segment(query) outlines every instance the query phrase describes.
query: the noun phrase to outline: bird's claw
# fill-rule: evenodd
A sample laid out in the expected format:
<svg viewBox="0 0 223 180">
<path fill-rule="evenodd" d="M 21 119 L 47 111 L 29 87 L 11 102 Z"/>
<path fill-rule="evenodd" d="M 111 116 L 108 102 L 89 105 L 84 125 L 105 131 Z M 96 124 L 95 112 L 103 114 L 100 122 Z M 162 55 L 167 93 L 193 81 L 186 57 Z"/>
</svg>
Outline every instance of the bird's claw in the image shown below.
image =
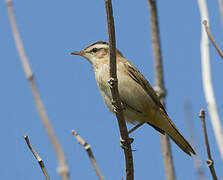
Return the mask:
<svg viewBox="0 0 223 180">
<path fill-rule="evenodd" d="M 110 78 L 108 81 L 108 83 L 110 87 L 110 88 L 114 88 L 114 86 L 116 86 L 118 82 L 118 79 L 116 78 Z"/>
<path fill-rule="evenodd" d="M 127 149 L 129 147 L 127 145 L 129 144 L 127 143 L 132 144 L 134 140 L 133 138 L 129 138 L 127 141 L 123 139 L 120 137 L 120 145 L 123 149 Z"/>
</svg>

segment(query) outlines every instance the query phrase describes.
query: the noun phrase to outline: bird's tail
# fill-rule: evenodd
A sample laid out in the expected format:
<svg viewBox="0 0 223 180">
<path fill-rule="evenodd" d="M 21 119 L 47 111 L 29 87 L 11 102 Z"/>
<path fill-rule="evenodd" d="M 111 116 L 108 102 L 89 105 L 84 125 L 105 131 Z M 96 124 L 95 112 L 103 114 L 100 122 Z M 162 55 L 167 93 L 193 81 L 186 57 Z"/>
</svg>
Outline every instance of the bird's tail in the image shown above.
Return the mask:
<svg viewBox="0 0 223 180">
<path fill-rule="evenodd" d="M 189 142 L 188 142 L 178 130 L 175 125 L 168 116 L 166 113 L 161 110 L 161 113 L 157 113 L 157 116 L 160 116 L 156 122 L 160 122 L 159 125 L 164 132 L 178 145 L 184 152 L 191 156 L 191 153 L 195 155 L 196 154 Z"/>
</svg>

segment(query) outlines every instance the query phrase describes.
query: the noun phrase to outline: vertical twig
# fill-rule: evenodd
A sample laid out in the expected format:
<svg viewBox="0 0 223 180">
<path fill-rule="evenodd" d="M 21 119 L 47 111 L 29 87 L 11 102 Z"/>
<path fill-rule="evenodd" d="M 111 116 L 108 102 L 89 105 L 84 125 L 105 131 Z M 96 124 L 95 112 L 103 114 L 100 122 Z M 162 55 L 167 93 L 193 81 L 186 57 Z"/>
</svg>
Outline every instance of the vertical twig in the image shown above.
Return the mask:
<svg viewBox="0 0 223 180">
<path fill-rule="evenodd" d="M 223 0 L 218 0 L 219 4 L 219 9 L 222 21 L 223 24 Z"/>
<path fill-rule="evenodd" d="M 199 115 L 200 118 L 202 123 L 203 130 L 205 142 L 207 154 L 208 156 L 207 162 L 206 160 L 207 165 L 209 168 L 213 178 L 213 180 L 217 180 L 217 178 L 214 167 L 214 161 L 212 159 L 211 155 L 210 148 L 208 140 L 206 125 L 205 120 L 205 111 L 202 109 L 201 108 Z"/>
<path fill-rule="evenodd" d="M 221 57 L 222 59 L 223 57 L 223 53 L 219 47 L 218 46 L 212 35 L 210 31 L 210 29 L 208 25 L 207 20 L 204 20 L 203 23 L 204 26 L 207 34 L 213 45 L 216 49 L 218 53 Z"/>
<path fill-rule="evenodd" d="M 46 180 L 50 180 L 50 179 L 48 175 L 43 161 L 39 155 L 37 153 L 30 143 L 28 136 L 25 135 L 24 138 L 30 150 L 38 162 L 41 169 L 44 175 Z"/>
<path fill-rule="evenodd" d="M 217 107 L 211 78 L 210 58 L 209 49 L 209 40 L 204 26 L 201 26 L 201 58 L 202 74 L 202 78 L 203 86 L 205 97 L 209 112 L 213 130 L 215 135 L 215 136 L 221 156 L 221 157 L 223 161 L 223 132 L 221 123 Z M 201 19 L 201 23 L 205 20 L 209 22 L 208 12 L 206 2 L 206 0 L 198 0 L 198 4 L 200 9 Z"/>
<path fill-rule="evenodd" d="M 189 133 L 190 137 L 193 147 L 195 147 L 196 152 L 198 152 L 198 144 L 196 140 L 194 125 L 192 117 L 191 108 L 191 106 L 189 102 L 185 102 L 184 106 L 186 121 L 187 121 Z M 203 168 L 201 159 L 200 158 L 199 154 L 196 154 L 196 156 L 193 156 L 194 165 L 196 170 L 198 179 L 200 180 L 204 180 L 206 179 L 205 177 Z"/>
<path fill-rule="evenodd" d="M 161 103 L 165 106 L 165 99 L 166 91 L 164 85 L 164 79 L 162 62 L 161 49 L 159 33 L 158 17 L 157 13 L 156 0 L 148 0 L 150 12 L 150 18 L 151 34 L 153 51 L 155 70 L 155 84 L 156 90 L 160 98 Z M 161 139 L 162 151 L 165 169 L 166 176 L 167 180 L 175 180 L 175 174 L 173 161 L 170 143 L 168 137 L 165 135 L 161 135 Z"/>
<path fill-rule="evenodd" d="M 79 144 L 83 146 L 83 147 L 87 152 L 92 165 L 95 171 L 98 176 L 99 180 L 104 180 L 104 179 L 101 173 L 99 168 L 98 167 L 96 162 L 92 151 L 91 152 L 91 148 L 90 144 L 87 143 L 76 131 L 72 130 L 72 133 L 77 140 Z"/>
<path fill-rule="evenodd" d="M 110 76 L 109 85 L 111 90 L 114 109 L 118 121 L 121 138 L 121 142 L 124 146 L 125 161 L 126 167 L 126 179 L 129 180 L 133 180 L 134 178 L 133 160 L 131 146 L 126 125 L 123 114 L 122 107 L 118 90 L 118 85 L 116 62 L 116 49 L 115 32 L 113 14 L 112 5 L 111 0 L 105 0 L 106 13 L 107 19 L 107 23 L 109 39 L 110 53 Z"/>
<path fill-rule="evenodd" d="M 40 115 L 42 121 L 50 139 L 56 151 L 59 163 L 58 172 L 61 176 L 63 180 L 68 180 L 69 178 L 69 172 L 68 167 L 66 163 L 66 159 L 61 147 L 58 141 L 50 124 L 44 107 L 37 89 L 34 79 L 34 77 L 24 50 L 23 46 L 18 29 L 16 23 L 14 15 L 13 8 L 11 0 L 6 0 L 6 2 L 8 10 L 8 14 L 11 26 L 11 27 L 15 41 L 16 46 L 21 60 L 26 77 L 29 82 L 34 98 L 36 105 Z"/>
</svg>

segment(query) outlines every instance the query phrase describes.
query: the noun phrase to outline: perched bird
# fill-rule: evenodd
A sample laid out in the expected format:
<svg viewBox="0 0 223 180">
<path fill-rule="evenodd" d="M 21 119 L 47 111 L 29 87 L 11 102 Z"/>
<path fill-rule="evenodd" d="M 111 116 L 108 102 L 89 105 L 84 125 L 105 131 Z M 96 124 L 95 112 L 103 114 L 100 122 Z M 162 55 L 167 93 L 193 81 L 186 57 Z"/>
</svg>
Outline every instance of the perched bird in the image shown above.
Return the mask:
<svg viewBox="0 0 223 180">
<path fill-rule="evenodd" d="M 195 154 L 195 152 L 187 140 L 183 137 L 174 124 L 168 116 L 156 93 L 149 83 L 145 78 L 137 69 L 134 65 L 130 63 L 127 59 L 123 57 L 122 53 L 118 49 L 116 50 L 117 62 L 117 68 L 118 88 L 122 104 L 124 108 L 123 112 L 126 121 L 132 124 L 138 122 L 142 123 L 146 122 L 158 131 L 163 134 L 167 134 L 183 151 L 189 155 L 191 155 L 191 153 Z M 96 80 L 102 97 L 105 103 L 111 112 L 114 113 L 112 102 L 112 97 L 108 81 L 110 77 L 109 74 L 109 44 L 105 42 L 101 41 L 94 43 L 79 52 L 72 52 L 71 55 L 79 55 L 85 58 L 90 62 L 94 69 L 95 75 Z"/>
</svg>

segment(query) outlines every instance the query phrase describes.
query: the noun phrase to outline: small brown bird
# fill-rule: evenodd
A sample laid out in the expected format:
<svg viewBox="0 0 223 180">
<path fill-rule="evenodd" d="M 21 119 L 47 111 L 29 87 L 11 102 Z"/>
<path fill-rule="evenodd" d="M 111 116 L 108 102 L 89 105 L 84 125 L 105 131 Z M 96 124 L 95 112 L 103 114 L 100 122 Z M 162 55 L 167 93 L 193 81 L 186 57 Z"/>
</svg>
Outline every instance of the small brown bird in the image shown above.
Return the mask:
<svg viewBox="0 0 223 180">
<path fill-rule="evenodd" d="M 146 122 L 158 131 L 163 134 L 167 134 L 183 151 L 189 155 L 191 155 L 191 153 L 195 154 L 195 152 L 187 140 L 183 137 L 174 124 L 168 116 L 156 93 L 149 83 L 145 78 L 136 68 L 136 67 L 123 57 L 122 53 L 118 49 L 116 50 L 117 60 L 117 67 L 118 87 L 121 100 L 122 104 L 124 108 L 123 112 L 126 121 L 134 125 L 137 121 L 141 123 Z M 109 74 L 109 44 L 105 42 L 100 41 L 90 45 L 86 48 L 79 52 L 72 52 L 71 55 L 79 55 L 85 58 L 90 62 L 94 69 L 95 75 L 96 80 L 102 97 L 105 103 L 111 112 L 114 113 L 112 102 L 112 97 L 108 81 L 110 77 Z"/>
</svg>

